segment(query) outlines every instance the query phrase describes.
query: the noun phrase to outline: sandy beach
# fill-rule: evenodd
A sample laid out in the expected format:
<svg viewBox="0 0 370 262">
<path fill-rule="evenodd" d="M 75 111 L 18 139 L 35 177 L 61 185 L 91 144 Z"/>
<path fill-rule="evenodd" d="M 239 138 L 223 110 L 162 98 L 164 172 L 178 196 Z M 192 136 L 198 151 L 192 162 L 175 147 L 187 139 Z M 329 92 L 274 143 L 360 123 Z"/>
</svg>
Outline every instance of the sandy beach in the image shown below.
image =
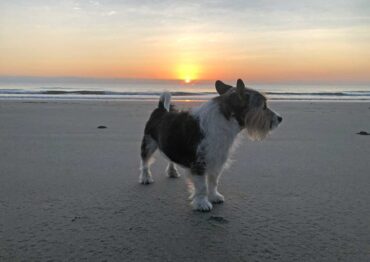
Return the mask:
<svg viewBox="0 0 370 262">
<path fill-rule="evenodd" d="M 220 192 L 224 194 L 227 202 L 215 206 L 211 213 L 193 212 L 188 204 L 185 178 L 169 179 L 164 174 L 166 162 L 160 154 L 156 154 L 157 160 L 152 169 L 155 181 L 153 185 L 145 186 L 138 184 L 140 142 L 146 120 L 157 102 L 121 101 L 0 101 L 0 261 L 237 261 L 370 261 L 370 136 L 355 134 L 361 131 L 370 131 L 370 103 L 342 102 L 271 102 L 271 107 L 284 116 L 284 123 L 264 142 L 243 141 L 232 157 L 235 161 L 221 179 Z M 197 104 L 181 102 L 179 107 L 186 108 Z M 97 129 L 102 124 L 107 129 Z"/>
</svg>

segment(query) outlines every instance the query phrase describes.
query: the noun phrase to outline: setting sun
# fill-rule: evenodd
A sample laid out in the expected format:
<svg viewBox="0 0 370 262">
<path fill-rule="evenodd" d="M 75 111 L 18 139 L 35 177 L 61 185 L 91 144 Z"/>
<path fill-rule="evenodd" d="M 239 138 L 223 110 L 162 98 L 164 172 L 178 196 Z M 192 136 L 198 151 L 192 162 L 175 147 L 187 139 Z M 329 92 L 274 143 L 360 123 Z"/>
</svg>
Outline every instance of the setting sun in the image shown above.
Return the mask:
<svg viewBox="0 0 370 262">
<path fill-rule="evenodd" d="M 183 64 L 179 66 L 178 66 L 176 74 L 177 75 L 179 79 L 183 79 L 186 84 L 187 82 L 187 84 L 193 81 L 194 80 L 199 78 L 199 66 L 192 64 Z"/>
</svg>

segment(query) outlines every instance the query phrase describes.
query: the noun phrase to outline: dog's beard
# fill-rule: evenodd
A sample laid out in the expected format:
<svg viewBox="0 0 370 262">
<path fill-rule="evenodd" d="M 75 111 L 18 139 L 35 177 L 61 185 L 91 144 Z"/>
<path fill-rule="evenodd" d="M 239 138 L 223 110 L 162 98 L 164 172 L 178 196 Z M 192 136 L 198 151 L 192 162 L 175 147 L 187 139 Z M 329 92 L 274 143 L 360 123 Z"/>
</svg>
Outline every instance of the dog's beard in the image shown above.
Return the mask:
<svg viewBox="0 0 370 262">
<path fill-rule="evenodd" d="M 245 118 L 245 122 L 246 126 L 245 133 L 251 140 L 262 140 L 267 137 L 271 130 L 276 127 L 274 121 L 273 120 L 273 116 L 270 112 L 262 110 L 254 110 L 256 111 L 252 111 L 248 112 Z"/>
</svg>

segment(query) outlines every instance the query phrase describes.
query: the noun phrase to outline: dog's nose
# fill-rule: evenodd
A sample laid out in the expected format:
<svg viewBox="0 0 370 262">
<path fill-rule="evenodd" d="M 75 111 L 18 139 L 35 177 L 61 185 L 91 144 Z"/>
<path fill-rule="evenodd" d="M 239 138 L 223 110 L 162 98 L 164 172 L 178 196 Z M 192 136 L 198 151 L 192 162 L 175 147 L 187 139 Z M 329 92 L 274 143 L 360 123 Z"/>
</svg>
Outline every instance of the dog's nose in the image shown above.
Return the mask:
<svg viewBox="0 0 370 262">
<path fill-rule="evenodd" d="M 281 123 L 283 119 L 281 116 L 278 116 L 278 120 L 280 124 Z"/>
</svg>

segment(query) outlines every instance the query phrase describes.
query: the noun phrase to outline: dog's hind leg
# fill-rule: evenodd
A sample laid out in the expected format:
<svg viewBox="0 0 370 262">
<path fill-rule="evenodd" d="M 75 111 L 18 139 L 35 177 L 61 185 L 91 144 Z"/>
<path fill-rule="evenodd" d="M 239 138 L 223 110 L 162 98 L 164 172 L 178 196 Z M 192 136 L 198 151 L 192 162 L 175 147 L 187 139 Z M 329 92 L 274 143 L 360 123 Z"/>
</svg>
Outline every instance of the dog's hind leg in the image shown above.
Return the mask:
<svg viewBox="0 0 370 262">
<path fill-rule="evenodd" d="M 176 178 L 180 177 L 180 175 L 174 163 L 173 162 L 169 162 L 169 163 L 166 169 L 166 174 L 167 172 L 168 177 L 172 178 Z"/>
<path fill-rule="evenodd" d="M 141 170 L 140 174 L 139 181 L 142 184 L 149 184 L 154 182 L 154 181 L 151 174 L 150 167 L 153 161 L 152 160 L 152 156 L 158 147 L 156 142 L 149 136 L 151 135 L 144 135 L 141 146 L 141 165 L 140 170 Z"/>
<path fill-rule="evenodd" d="M 208 195 L 209 201 L 211 201 L 213 203 L 220 203 L 224 202 L 224 196 L 218 192 L 218 185 L 220 174 L 221 173 L 218 172 L 214 173 L 208 174 Z"/>
</svg>

